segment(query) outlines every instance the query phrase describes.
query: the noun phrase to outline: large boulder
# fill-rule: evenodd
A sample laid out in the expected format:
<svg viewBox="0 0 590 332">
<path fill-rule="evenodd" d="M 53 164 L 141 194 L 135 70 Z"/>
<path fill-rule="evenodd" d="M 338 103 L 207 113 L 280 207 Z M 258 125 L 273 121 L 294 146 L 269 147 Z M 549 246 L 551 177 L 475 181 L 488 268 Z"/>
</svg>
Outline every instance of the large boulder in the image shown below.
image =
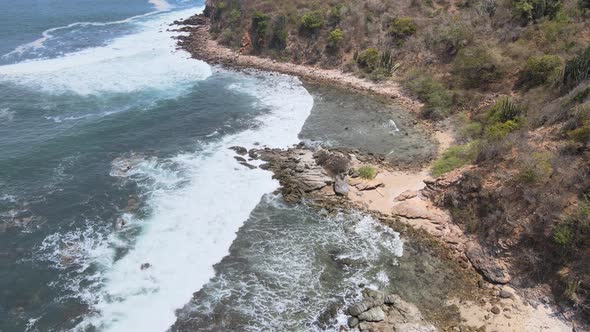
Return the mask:
<svg viewBox="0 0 590 332">
<path fill-rule="evenodd" d="M 358 319 L 361 321 L 377 322 L 382 321 L 385 319 L 385 314 L 381 307 L 375 307 L 358 315 Z"/>
<path fill-rule="evenodd" d="M 337 195 L 343 196 L 347 196 L 349 192 L 349 189 L 348 184 L 346 180 L 346 175 L 337 175 L 335 178 L 334 186 L 334 190 Z"/>
</svg>

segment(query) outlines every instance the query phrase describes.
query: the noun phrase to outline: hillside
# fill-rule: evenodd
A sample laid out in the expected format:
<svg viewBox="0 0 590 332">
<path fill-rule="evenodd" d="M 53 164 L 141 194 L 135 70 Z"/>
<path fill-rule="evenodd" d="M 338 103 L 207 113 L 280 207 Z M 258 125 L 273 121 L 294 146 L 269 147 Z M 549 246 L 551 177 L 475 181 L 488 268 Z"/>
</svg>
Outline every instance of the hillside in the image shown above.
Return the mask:
<svg viewBox="0 0 590 332">
<path fill-rule="evenodd" d="M 281 61 L 337 69 L 378 82 L 399 81 L 409 93 L 423 102 L 421 117 L 434 122 L 449 118 L 457 130 L 459 145 L 449 148 L 435 164 L 434 175 L 439 176 L 466 165 L 475 165 L 457 182 L 439 194 L 434 201 L 450 210 L 454 221 L 467 233 L 477 237 L 490 256 L 505 262 L 514 277 L 511 283 L 533 293 L 547 285 L 569 315 L 590 321 L 590 150 L 590 20 L 590 0 L 486 0 L 444 1 L 410 0 L 327 1 L 209 0 L 205 12 L 211 23 L 210 33 L 220 43 L 246 54 L 268 57 Z"/>
</svg>

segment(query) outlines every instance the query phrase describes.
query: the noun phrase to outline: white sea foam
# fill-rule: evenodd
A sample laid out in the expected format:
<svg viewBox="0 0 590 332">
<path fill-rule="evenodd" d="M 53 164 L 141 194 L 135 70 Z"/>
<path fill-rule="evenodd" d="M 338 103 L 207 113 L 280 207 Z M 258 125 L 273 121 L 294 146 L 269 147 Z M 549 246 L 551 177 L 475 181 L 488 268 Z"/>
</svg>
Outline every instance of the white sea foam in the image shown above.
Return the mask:
<svg viewBox="0 0 590 332">
<path fill-rule="evenodd" d="M 166 1 L 164 0 L 148 0 L 148 2 L 154 6 L 158 11 L 165 11 L 170 10 L 172 6 Z"/>
<path fill-rule="evenodd" d="M 256 142 L 267 143 L 274 147 L 285 147 L 298 141 L 297 136 L 312 107 L 313 100 L 297 79 L 288 77 L 265 74 L 246 76 L 236 74 L 242 81 L 233 87 L 252 95 L 266 108 L 272 111 L 259 117 L 260 127 L 227 137 L 206 147 L 204 152 L 197 154 L 181 154 L 169 161 L 180 166 L 183 173 L 189 180 L 189 184 L 182 187 L 156 184 L 170 183 L 170 168 L 162 169 L 165 164 L 147 160 L 135 164 L 126 176 L 133 178 L 152 179 L 152 192 L 148 202 L 153 214 L 144 222 L 145 226 L 132 251 L 105 271 L 104 280 L 105 286 L 93 306 L 100 314 L 84 321 L 79 328 L 93 325 L 108 331 L 164 331 L 175 321 L 174 311 L 189 301 L 192 293 L 197 290 L 214 275 L 212 266 L 223 258 L 235 237 L 235 233 L 264 194 L 272 191 L 279 186 L 267 171 L 250 170 L 237 164 L 229 147 L 235 145 L 254 147 Z M 140 265 L 147 262 L 152 266 L 148 269 L 140 271 Z"/>
<path fill-rule="evenodd" d="M 14 118 L 15 112 L 10 110 L 10 108 L 0 108 L 0 120 L 7 122 L 9 122 L 13 120 Z"/>
<path fill-rule="evenodd" d="M 0 66 L 0 81 L 5 80 L 53 94 L 72 93 L 87 95 L 106 93 L 128 93 L 137 91 L 154 90 L 172 97 L 187 90 L 197 81 L 207 78 L 211 73 L 211 68 L 203 62 L 190 59 L 188 53 L 175 49 L 175 41 L 172 37 L 179 33 L 166 31 L 170 22 L 181 17 L 186 17 L 194 13 L 193 9 L 164 13 L 131 20 L 127 23 L 139 28 L 140 32 L 118 38 L 105 46 L 88 49 L 52 59 L 33 60 L 10 65 Z"/>
</svg>

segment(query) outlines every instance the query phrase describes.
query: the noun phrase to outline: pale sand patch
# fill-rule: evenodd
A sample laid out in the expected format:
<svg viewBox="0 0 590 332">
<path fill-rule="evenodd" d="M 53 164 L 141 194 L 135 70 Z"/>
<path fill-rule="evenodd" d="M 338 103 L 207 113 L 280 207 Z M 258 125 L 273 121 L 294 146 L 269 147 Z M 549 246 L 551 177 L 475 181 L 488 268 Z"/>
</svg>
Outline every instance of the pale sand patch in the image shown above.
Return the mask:
<svg viewBox="0 0 590 332">
<path fill-rule="evenodd" d="M 450 305 L 457 305 L 464 321 L 465 325 L 477 328 L 485 326 L 486 331 L 511 332 L 572 332 L 572 327 L 558 317 L 561 315 L 551 307 L 539 304 L 536 308 L 526 303 L 508 286 L 504 286 L 504 289 L 509 289 L 514 296 L 513 298 L 503 299 L 498 298 L 496 303 L 487 303 L 483 304 L 467 301 L 462 303 L 457 300 L 452 300 L 447 303 Z M 500 314 L 495 314 L 490 310 L 495 306 L 500 309 Z"/>
</svg>

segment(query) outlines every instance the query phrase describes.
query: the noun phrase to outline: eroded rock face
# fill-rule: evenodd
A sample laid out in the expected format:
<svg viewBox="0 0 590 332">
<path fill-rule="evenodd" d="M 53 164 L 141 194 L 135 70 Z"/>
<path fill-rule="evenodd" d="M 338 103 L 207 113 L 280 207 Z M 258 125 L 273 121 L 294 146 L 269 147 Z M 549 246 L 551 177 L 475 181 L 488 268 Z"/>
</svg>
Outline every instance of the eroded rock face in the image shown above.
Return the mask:
<svg viewBox="0 0 590 332">
<path fill-rule="evenodd" d="M 503 284 L 510 282 L 511 278 L 507 267 L 503 262 L 496 259 L 485 251 L 476 243 L 471 243 L 466 250 L 466 255 L 471 263 L 481 274 L 491 282 Z"/>
</svg>

